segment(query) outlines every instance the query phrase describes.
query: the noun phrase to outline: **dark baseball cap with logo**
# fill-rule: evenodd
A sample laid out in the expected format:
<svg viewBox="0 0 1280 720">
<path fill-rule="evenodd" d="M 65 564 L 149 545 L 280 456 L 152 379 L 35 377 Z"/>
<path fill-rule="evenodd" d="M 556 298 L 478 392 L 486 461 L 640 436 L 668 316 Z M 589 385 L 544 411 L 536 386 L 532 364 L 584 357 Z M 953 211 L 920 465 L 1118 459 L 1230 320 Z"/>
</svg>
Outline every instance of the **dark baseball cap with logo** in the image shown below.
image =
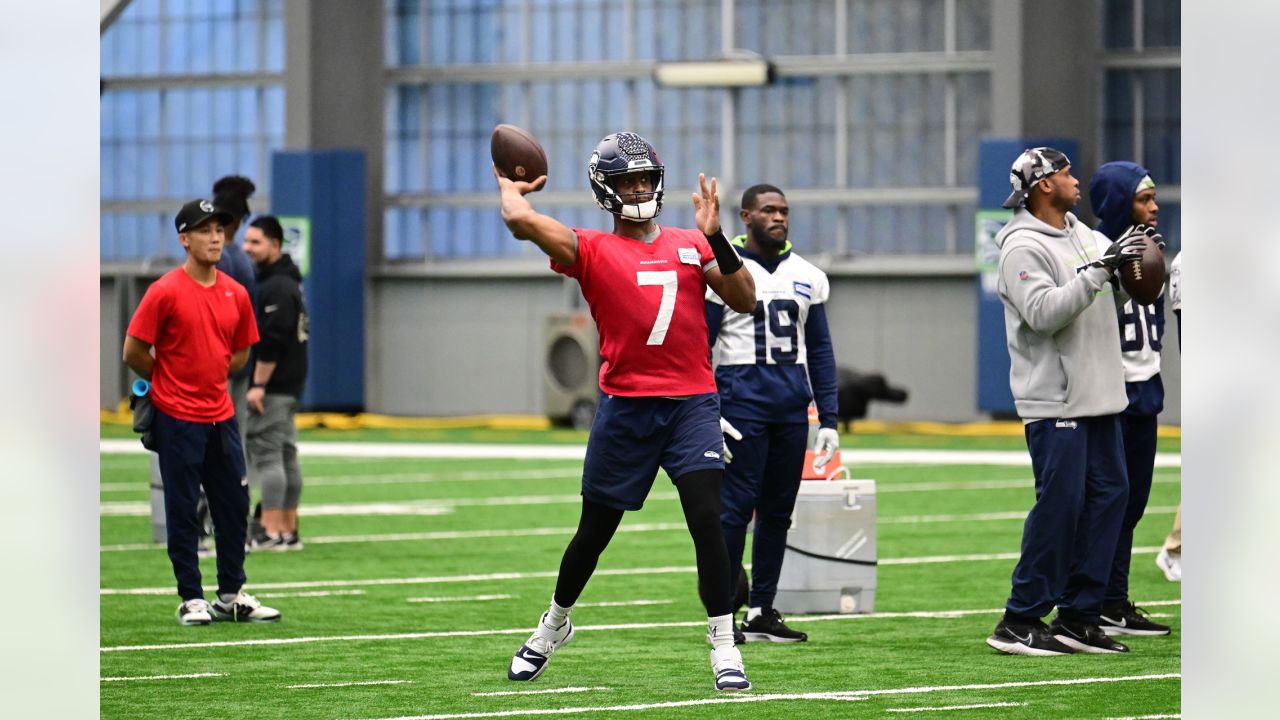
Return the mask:
<svg viewBox="0 0 1280 720">
<path fill-rule="evenodd" d="M 1062 152 L 1050 147 L 1038 147 L 1024 150 L 1011 167 L 1010 180 L 1013 191 L 1001 206 L 1005 208 L 1015 208 L 1021 206 L 1037 182 L 1066 168 L 1071 165 L 1070 159 Z"/>
<path fill-rule="evenodd" d="M 188 232 L 202 225 L 211 219 L 218 218 L 224 224 L 229 223 L 233 218 L 231 213 L 218 207 L 211 201 L 204 199 L 195 199 L 184 204 L 174 219 L 177 232 L 182 233 Z"/>
</svg>

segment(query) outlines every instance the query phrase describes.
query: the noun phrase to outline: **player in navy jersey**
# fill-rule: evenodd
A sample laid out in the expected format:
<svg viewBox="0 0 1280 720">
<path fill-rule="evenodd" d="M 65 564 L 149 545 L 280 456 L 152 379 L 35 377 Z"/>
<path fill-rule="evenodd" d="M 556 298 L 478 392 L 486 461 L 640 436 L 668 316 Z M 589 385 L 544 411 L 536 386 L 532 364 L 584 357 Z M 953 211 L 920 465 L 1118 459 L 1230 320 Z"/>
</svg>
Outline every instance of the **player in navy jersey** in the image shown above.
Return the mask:
<svg viewBox="0 0 1280 720">
<path fill-rule="evenodd" d="M 553 271 L 577 279 L 600 333 L 602 398 L 590 433 L 582 480 L 582 508 L 577 532 L 564 552 L 552 601 L 533 633 L 512 659 L 507 677 L 520 681 L 533 680 L 544 671 L 552 654 L 575 636 L 569 615 L 626 511 L 640 509 L 660 466 L 675 483 L 695 549 L 702 601 L 708 614 L 708 637 L 716 689 L 725 691 L 750 689 L 739 651 L 734 645 L 728 557 L 720 525 L 720 489 L 724 467 L 717 395 L 711 368 L 702 300 L 709 285 L 731 307 L 748 313 L 756 301 L 751 274 L 740 271 L 743 262 L 721 231 L 715 179 L 699 174 L 699 192 L 693 195 L 697 230 L 660 227 L 654 221 L 662 208 L 664 169 L 653 147 L 636 133 L 609 134 L 597 145 L 588 162 L 588 180 L 598 205 L 614 216 L 612 232 L 570 228 L 535 210 L 525 196 L 545 186 L 545 176 L 530 182 L 512 181 L 494 171 L 501 193 L 502 219 L 517 239 L 532 241 L 550 257 Z"/>
<path fill-rule="evenodd" d="M 1128 499 L 1100 617 L 1100 625 L 1108 635 L 1168 635 L 1171 627 L 1151 621 L 1129 598 L 1129 578 L 1134 530 L 1145 512 L 1152 484 L 1157 441 L 1158 414 L 1162 411 L 1165 393 L 1160 374 L 1161 354 L 1165 325 L 1163 293 L 1153 304 L 1141 305 L 1132 299 L 1117 300 L 1122 355 L 1129 405 L 1120 415 L 1129 486 Z M 1091 178 L 1089 192 L 1095 215 L 1101 219 L 1095 231 L 1104 237 L 1106 245 L 1118 240 L 1136 226 L 1157 227 L 1159 210 L 1156 200 L 1156 187 L 1147 169 L 1133 162 L 1121 161 L 1102 164 Z"/>
<path fill-rule="evenodd" d="M 740 214 L 748 233 L 734 239 L 754 280 L 758 302 L 749 313 L 736 312 L 710 289 L 705 299 L 710 342 L 720 350 L 716 374 L 728 463 L 722 493 L 722 521 L 732 574 L 731 588 L 739 586 L 747 524 L 755 517 L 752 579 L 747 614 L 742 629 L 743 639 L 802 643 L 808 635 L 788 628 L 773 604 L 785 552 L 786 539 L 802 476 L 808 440 L 808 406 L 816 398 L 820 426 L 815 447 L 815 469 L 822 470 L 837 450 L 837 384 L 833 351 L 824 311 L 830 288 L 826 274 L 792 251 L 789 239 L 789 208 L 784 193 L 774 185 L 758 184 L 743 192 Z"/>
</svg>

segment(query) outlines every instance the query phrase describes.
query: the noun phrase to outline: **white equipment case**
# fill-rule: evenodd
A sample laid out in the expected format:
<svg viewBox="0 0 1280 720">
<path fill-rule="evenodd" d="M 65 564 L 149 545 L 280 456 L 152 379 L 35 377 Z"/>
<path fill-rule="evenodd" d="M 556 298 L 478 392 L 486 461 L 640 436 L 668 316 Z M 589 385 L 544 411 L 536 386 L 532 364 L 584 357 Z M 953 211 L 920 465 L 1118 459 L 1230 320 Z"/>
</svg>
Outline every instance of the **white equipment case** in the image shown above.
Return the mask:
<svg viewBox="0 0 1280 720">
<path fill-rule="evenodd" d="M 877 556 L 876 539 L 876 493 L 874 480 L 802 480 L 787 538 L 787 547 L 774 605 L 779 611 L 789 614 L 874 613 Z"/>
</svg>

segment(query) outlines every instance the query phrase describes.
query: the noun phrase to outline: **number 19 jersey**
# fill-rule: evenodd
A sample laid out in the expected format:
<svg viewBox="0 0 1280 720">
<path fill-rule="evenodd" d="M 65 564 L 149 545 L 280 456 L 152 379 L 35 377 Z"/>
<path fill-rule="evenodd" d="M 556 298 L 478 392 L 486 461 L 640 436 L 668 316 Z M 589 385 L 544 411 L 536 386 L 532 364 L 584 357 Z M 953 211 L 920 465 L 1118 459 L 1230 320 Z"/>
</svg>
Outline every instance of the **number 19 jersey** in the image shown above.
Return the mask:
<svg viewBox="0 0 1280 720">
<path fill-rule="evenodd" d="M 569 266 L 550 260 L 553 271 L 577 279 L 598 328 L 602 361 L 599 379 L 601 391 L 615 396 L 687 396 L 717 391 L 711 366 L 703 299 L 707 286 L 704 273 L 718 264 L 705 236 L 698 230 L 662 228 L 652 243 L 595 230 L 573 229 L 577 237 L 577 260 Z"/>
</svg>

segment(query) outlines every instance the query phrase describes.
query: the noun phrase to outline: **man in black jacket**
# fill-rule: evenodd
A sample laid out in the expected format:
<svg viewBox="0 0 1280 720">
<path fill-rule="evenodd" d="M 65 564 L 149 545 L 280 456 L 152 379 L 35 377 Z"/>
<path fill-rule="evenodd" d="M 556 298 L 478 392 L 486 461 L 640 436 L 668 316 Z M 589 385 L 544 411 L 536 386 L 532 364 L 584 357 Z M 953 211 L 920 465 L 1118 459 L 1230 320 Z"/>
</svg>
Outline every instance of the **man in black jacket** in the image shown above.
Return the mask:
<svg viewBox="0 0 1280 720">
<path fill-rule="evenodd" d="M 253 349 L 253 375 L 247 398 L 249 413 L 247 433 L 249 472 L 261 491 L 263 537 L 253 539 L 253 548 L 264 550 L 293 550 L 302 548 L 297 529 L 297 509 L 302 488 L 302 478 L 297 459 L 297 438 L 295 416 L 306 378 L 308 325 L 301 287 L 301 273 L 290 256 L 282 251 L 283 229 L 275 216 L 258 216 L 245 231 L 244 250 L 257 266 L 257 296 L 255 309 L 261 341 Z"/>
</svg>

